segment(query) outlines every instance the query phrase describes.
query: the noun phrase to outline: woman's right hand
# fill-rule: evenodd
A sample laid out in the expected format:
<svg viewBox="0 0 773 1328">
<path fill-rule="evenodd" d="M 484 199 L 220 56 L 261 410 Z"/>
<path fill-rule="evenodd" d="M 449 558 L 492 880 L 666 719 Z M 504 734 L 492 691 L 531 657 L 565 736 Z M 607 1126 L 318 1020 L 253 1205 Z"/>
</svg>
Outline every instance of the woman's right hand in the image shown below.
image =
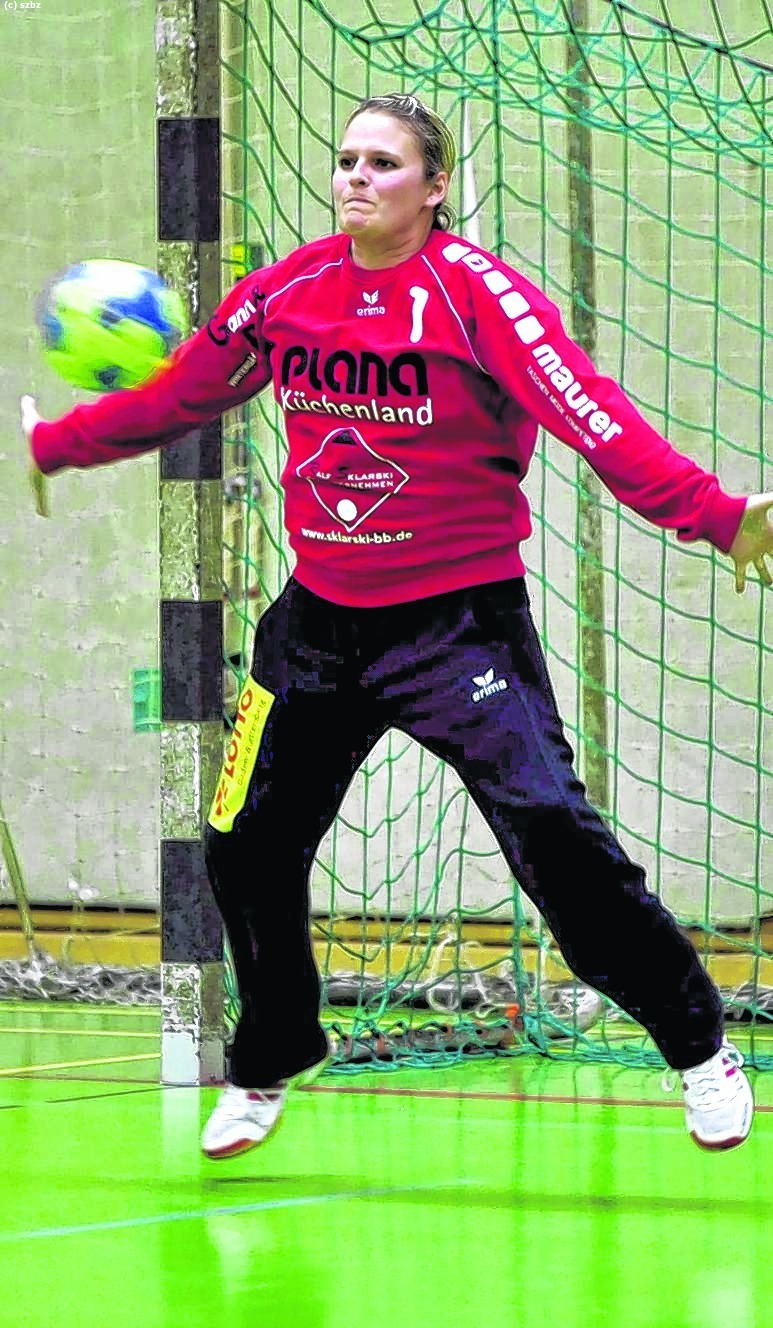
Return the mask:
<svg viewBox="0 0 773 1328">
<path fill-rule="evenodd" d="M 46 477 L 39 469 L 32 458 L 32 436 L 35 426 L 41 418 L 36 408 L 34 398 L 28 394 L 21 397 L 21 420 L 22 428 L 28 447 L 30 456 L 28 473 L 35 500 L 37 514 L 45 517 L 49 517 L 49 509 Z"/>
</svg>

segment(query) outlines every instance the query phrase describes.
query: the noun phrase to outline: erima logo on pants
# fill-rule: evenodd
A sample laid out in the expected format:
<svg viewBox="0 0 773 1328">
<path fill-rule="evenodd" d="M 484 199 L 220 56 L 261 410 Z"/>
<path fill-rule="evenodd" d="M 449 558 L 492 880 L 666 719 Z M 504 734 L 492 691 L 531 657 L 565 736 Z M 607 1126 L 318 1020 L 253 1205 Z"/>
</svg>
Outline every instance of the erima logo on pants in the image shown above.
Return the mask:
<svg viewBox="0 0 773 1328">
<path fill-rule="evenodd" d="M 508 682 L 503 678 L 495 679 L 495 671 L 492 666 L 482 676 L 475 676 L 471 679 L 477 688 L 472 693 L 472 702 L 477 703 L 508 688 Z"/>
</svg>

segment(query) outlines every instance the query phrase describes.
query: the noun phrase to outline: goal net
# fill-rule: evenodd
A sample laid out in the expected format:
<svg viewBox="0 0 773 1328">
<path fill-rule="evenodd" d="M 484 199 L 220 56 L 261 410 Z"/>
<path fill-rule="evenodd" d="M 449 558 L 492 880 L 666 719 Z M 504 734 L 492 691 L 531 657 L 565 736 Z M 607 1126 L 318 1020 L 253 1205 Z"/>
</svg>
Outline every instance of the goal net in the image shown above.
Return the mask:
<svg viewBox="0 0 773 1328">
<path fill-rule="evenodd" d="M 223 37 L 226 251 L 235 276 L 335 227 L 328 196 L 331 162 L 344 119 L 363 96 L 386 91 L 415 91 L 447 117 L 463 150 L 453 200 L 462 232 L 524 272 L 560 303 L 569 326 L 674 444 L 720 474 L 732 492 L 756 491 L 769 481 L 762 442 L 769 410 L 766 311 L 771 275 L 766 187 L 773 33 L 764 7 L 686 2 L 674 26 L 665 3 L 475 3 L 332 5 L 275 0 L 227 8 Z M 762 1022 L 770 1005 L 770 817 L 772 720 L 766 702 L 773 671 L 759 592 L 736 599 L 728 570 L 704 544 L 686 549 L 615 504 L 572 453 L 545 438 L 526 485 L 535 513 L 535 535 L 525 550 L 539 623 L 562 710 L 590 792 L 666 904 L 688 928 L 727 1000 L 730 1016 Z M 453 772 L 401 734 L 385 737 L 361 769 L 318 856 L 312 879 L 316 945 L 331 1019 L 356 1059 L 507 1044 L 522 1028 L 541 1045 L 582 1055 L 649 1056 L 646 1039 L 620 1012 L 573 983 L 535 909 L 514 885 L 491 834 Z M 283 532 L 279 477 L 287 446 L 275 404 L 267 393 L 244 410 L 231 431 L 225 513 L 231 703 L 249 662 L 253 624 L 293 569 Z"/>
<path fill-rule="evenodd" d="M 769 191 L 773 15 L 763 0 L 681 0 L 676 16 L 667 0 L 388 0 L 330 5 L 314 0 L 223 0 L 220 11 L 223 94 L 223 286 L 334 227 L 329 191 L 333 154 L 345 117 L 366 94 L 415 91 L 448 118 L 462 150 L 452 198 L 461 232 L 525 273 L 559 303 L 569 328 L 661 431 L 738 493 L 773 487 L 764 441 L 771 422 L 768 322 L 772 274 Z M 543 437 L 526 483 L 536 530 L 525 550 L 533 605 L 569 737 L 591 795 L 659 895 L 689 932 L 725 997 L 728 1017 L 749 1023 L 755 1064 L 769 1063 L 761 1037 L 773 1010 L 771 646 L 764 601 L 755 584 L 737 598 L 727 564 L 705 545 L 682 546 L 616 504 L 574 453 Z M 0 951 L 0 993 L 157 1001 L 158 750 L 152 701 L 157 603 L 154 461 L 150 459 L 57 481 L 58 527 L 31 540 L 0 493 L 0 529 L 9 530 L 9 615 L 0 625 L 0 829 L 4 828 L 0 912 L 16 929 L 19 952 Z M 324 983 L 325 1014 L 342 1064 L 426 1063 L 533 1044 L 553 1054 L 654 1065 L 660 1056 L 638 1026 L 571 978 L 546 927 L 511 878 L 492 837 L 453 771 L 396 731 L 384 737 L 357 775 L 312 870 L 313 936 Z M 153 266 L 152 64 L 141 41 L 142 25 L 128 12 L 90 26 L 97 44 L 84 55 L 75 11 L 54 30 L 13 28 L 15 82 L 2 93 L 3 106 L 30 114 L 7 159 L 20 197 L 15 219 L 0 219 L 11 284 L 26 308 L 49 274 L 82 257 L 125 256 Z M 226 417 L 223 511 L 225 729 L 250 660 L 255 622 L 292 572 L 278 479 L 287 453 L 281 418 L 268 392 Z M 67 409 L 76 396 L 37 370 L 31 333 L 9 395 L 45 389 L 48 415 Z M 68 204 L 42 235 L 37 208 L 54 175 Z M 127 513 L 108 556 L 99 528 L 114 511 Z M 54 947 L 47 910 L 66 906 L 65 934 Z M 127 151 L 142 187 L 124 207 Z M 150 32 L 154 5 L 142 0 L 143 23 Z M 42 72 L 56 65 L 62 80 L 53 88 Z"/>
</svg>

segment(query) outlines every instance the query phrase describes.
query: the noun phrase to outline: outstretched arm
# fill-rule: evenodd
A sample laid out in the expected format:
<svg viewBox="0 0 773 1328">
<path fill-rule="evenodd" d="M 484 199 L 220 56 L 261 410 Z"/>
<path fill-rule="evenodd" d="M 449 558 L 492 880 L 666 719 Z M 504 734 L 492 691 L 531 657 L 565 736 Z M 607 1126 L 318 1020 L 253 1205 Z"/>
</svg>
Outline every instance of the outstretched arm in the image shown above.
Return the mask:
<svg viewBox="0 0 773 1328">
<path fill-rule="evenodd" d="M 184 342 L 150 378 L 137 387 L 103 395 L 94 402 L 78 405 L 55 422 L 42 420 L 31 397 L 22 398 L 22 425 L 31 450 L 33 473 L 49 474 L 68 467 L 88 467 L 133 457 L 172 442 L 252 397 L 264 387 L 271 377 L 268 349 L 262 339 L 260 273 L 252 273 L 238 283 L 222 302 L 210 323 Z"/>
<path fill-rule="evenodd" d="M 754 565 L 765 585 L 773 581 L 764 560 L 773 553 L 773 528 L 767 515 L 773 508 L 773 493 L 741 497 L 725 492 L 716 477 L 674 447 L 647 422 L 615 380 L 599 374 L 590 359 L 565 332 L 558 309 L 539 289 L 505 264 L 496 264 L 503 274 L 488 285 L 477 276 L 469 281 L 474 310 L 476 355 L 489 374 L 549 432 L 582 454 L 617 499 L 659 527 L 675 530 L 680 541 L 707 540 L 734 561 L 736 590 L 744 591 L 748 564 Z M 502 277 L 509 279 L 509 288 L 503 286 Z"/>
</svg>

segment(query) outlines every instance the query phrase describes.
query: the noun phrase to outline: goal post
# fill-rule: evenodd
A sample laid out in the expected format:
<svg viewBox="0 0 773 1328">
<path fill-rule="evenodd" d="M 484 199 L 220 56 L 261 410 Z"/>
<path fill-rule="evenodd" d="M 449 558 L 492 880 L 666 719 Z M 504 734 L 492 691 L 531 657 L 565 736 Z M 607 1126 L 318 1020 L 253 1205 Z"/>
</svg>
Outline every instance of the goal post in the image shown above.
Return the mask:
<svg viewBox="0 0 773 1328">
<path fill-rule="evenodd" d="M 224 998 L 223 929 L 208 882 L 203 849 L 204 825 L 215 786 L 223 748 L 222 427 L 218 419 L 162 451 L 159 464 L 160 564 L 161 783 L 160 902 L 161 924 L 161 1079 L 168 1084 L 192 1084 L 221 1080 L 224 1075 Z M 188 301 L 191 326 L 202 326 L 221 299 L 221 156 L 219 0 L 198 0 L 194 6 L 177 0 L 157 0 L 157 142 L 159 271 Z"/>
</svg>

